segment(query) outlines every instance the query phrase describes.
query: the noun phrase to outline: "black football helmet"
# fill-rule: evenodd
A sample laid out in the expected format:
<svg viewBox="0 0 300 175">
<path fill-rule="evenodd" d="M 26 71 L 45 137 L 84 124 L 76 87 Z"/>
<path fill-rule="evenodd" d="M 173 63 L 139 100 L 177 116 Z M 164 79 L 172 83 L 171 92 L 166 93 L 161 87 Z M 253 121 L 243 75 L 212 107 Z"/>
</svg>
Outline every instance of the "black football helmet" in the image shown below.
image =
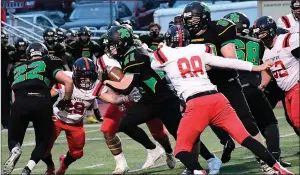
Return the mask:
<svg viewBox="0 0 300 175">
<path fill-rule="evenodd" d="M 77 36 L 77 32 L 74 30 L 70 29 L 65 32 L 66 39 L 75 39 Z"/>
<path fill-rule="evenodd" d="M 235 23 L 236 25 L 236 27 L 237 33 L 241 33 L 244 36 L 248 34 L 249 33 L 250 21 L 248 17 L 244 14 L 239 12 L 233 12 L 231 13 L 230 13 L 224 16 L 223 18 L 228 19 Z"/>
<path fill-rule="evenodd" d="M 272 48 L 273 43 L 273 39 L 276 37 L 277 31 L 277 26 L 275 21 L 269 16 L 262 16 L 255 21 L 253 27 L 253 36 L 257 38 L 262 40 L 265 46 L 269 47 L 267 48 Z"/>
<path fill-rule="evenodd" d="M 114 26 L 120 26 L 121 24 L 117 21 L 115 21 L 111 23 L 107 26 L 107 30 L 108 30 Z"/>
<path fill-rule="evenodd" d="M 8 43 L 8 33 L 2 29 L 1 32 L 1 45 L 2 43 L 5 47 Z"/>
<path fill-rule="evenodd" d="M 73 74 L 72 78 L 75 86 L 80 89 L 85 90 L 89 90 L 93 89 L 98 78 L 97 70 L 95 65 L 91 59 L 82 57 L 76 60 L 73 66 Z"/>
<path fill-rule="evenodd" d="M 174 48 L 177 47 L 183 47 L 189 45 L 190 41 L 190 37 L 189 33 L 183 26 L 179 25 L 172 25 L 167 31 L 164 36 L 165 41 L 167 46 Z"/>
<path fill-rule="evenodd" d="M 65 39 L 66 37 L 65 32 L 66 34 L 66 30 L 62 28 L 56 28 L 57 37 L 57 41 L 60 43 L 62 43 Z"/>
<path fill-rule="evenodd" d="M 122 58 L 126 53 L 131 46 L 133 46 L 134 41 L 133 40 L 133 36 L 132 34 L 126 27 L 122 26 L 114 26 L 108 31 L 107 36 L 108 41 L 107 44 L 107 48 L 108 54 L 112 57 L 116 59 L 122 59 Z"/>
<path fill-rule="evenodd" d="M 48 28 L 44 31 L 43 36 L 43 37 L 46 43 L 51 46 L 55 44 L 57 40 L 57 34 L 55 29 L 53 28 Z"/>
<path fill-rule="evenodd" d="M 42 57 L 48 55 L 48 51 L 47 47 L 44 44 L 36 42 L 34 43 L 32 43 L 27 47 L 26 52 L 27 59 L 29 60 L 33 57 L 38 56 Z"/>
<path fill-rule="evenodd" d="M 14 44 L 16 49 L 19 53 L 24 54 L 29 44 L 28 40 L 24 38 L 18 38 L 15 42 Z"/>
<path fill-rule="evenodd" d="M 291 7 L 290 5 L 292 13 L 295 19 L 298 21 L 300 20 L 300 0 L 291 0 Z"/>
<path fill-rule="evenodd" d="M 194 1 L 185 6 L 182 17 L 183 19 L 183 23 L 185 28 L 189 31 L 191 35 L 193 35 L 199 32 L 200 30 L 205 29 L 206 29 L 208 25 L 211 20 L 211 13 L 209 7 L 204 2 L 200 2 Z"/>
<path fill-rule="evenodd" d="M 83 42 L 84 43 L 86 43 L 90 41 L 91 33 L 91 31 L 89 27 L 85 26 L 84 27 L 80 27 L 80 28 L 77 34 L 78 34 L 79 40 Z"/>
</svg>

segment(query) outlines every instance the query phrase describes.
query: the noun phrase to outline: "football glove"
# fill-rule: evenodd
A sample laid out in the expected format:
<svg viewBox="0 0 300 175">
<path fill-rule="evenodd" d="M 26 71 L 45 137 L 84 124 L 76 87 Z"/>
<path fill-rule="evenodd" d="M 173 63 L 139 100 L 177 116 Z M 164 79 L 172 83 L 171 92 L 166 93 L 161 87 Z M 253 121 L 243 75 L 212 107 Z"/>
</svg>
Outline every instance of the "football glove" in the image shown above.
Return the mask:
<svg viewBox="0 0 300 175">
<path fill-rule="evenodd" d="M 58 104 L 55 106 L 61 111 L 62 111 L 66 109 L 67 108 L 72 108 L 73 106 L 72 102 L 70 101 L 72 100 L 61 99 L 63 100 L 60 100 Z"/>
<path fill-rule="evenodd" d="M 104 82 L 105 80 L 109 80 L 109 77 L 107 68 L 105 68 L 102 73 L 102 77 L 101 81 Z"/>
</svg>

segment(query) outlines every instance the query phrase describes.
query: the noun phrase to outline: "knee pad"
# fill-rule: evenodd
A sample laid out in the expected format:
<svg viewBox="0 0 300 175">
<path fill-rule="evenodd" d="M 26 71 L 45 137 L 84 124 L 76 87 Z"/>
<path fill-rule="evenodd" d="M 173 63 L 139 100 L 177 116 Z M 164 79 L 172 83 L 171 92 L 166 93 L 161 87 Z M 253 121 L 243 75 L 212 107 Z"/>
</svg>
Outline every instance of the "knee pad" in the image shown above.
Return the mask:
<svg viewBox="0 0 300 175">
<path fill-rule="evenodd" d="M 75 159 L 76 159 L 76 160 L 81 158 L 83 155 L 83 149 L 79 149 L 79 150 L 70 151 L 70 155 Z"/>
</svg>

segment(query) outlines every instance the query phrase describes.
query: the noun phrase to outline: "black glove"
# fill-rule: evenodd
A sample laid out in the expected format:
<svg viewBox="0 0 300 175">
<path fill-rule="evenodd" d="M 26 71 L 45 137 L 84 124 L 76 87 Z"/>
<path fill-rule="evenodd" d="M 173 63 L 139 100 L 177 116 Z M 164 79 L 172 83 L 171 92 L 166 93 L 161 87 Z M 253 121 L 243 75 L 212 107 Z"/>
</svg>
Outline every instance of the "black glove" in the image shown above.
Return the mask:
<svg viewBox="0 0 300 175">
<path fill-rule="evenodd" d="M 102 73 L 102 77 L 101 81 L 104 82 L 105 80 L 109 80 L 109 78 L 107 68 L 105 68 Z"/>
<path fill-rule="evenodd" d="M 72 102 L 70 101 L 72 100 L 61 99 L 63 100 L 60 100 L 58 104 L 55 106 L 61 111 L 62 111 L 66 109 L 67 108 L 72 108 L 73 106 Z"/>
<path fill-rule="evenodd" d="M 101 122 L 102 121 L 103 121 L 102 117 L 100 113 L 99 109 L 94 109 L 94 114 L 97 120 Z"/>
</svg>

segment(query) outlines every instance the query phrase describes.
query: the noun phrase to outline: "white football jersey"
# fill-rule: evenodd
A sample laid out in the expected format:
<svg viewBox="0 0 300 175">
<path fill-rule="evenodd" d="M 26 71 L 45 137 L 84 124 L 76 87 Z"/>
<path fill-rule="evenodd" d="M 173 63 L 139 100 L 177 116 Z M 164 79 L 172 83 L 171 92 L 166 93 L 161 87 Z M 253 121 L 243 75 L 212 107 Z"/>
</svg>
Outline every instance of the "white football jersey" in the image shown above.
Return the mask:
<svg viewBox="0 0 300 175">
<path fill-rule="evenodd" d="M 55 91 L 59 93 L 59 97 L 55 104 L 53 106 L 53 111 L 56 117 L 66 123 L 72 123 L 72 124 L 81 122 L 83 118 L 87 113 L 87 109 L 95 102 L 95 98 L 103 93 L 105 93 L 107 90 L 106 86 L 100 82 L 98 79 L 93 89 L 89 90 L 88 91 L 79 89 L 74 86 L 73 93 L 71 99 L 72 105 L 73 103 L 73 108 L 64 110 L 65 111 L 61 111 L 55 106 L 57 105 L 59 101 L 63 99 L 65 95 L 65 86 L 61 84 L 56 84 L 52 87 Z M 68 76 L 72 77 L 72 72 L 68 71 L 64 71 Z"/>
<path fill-rule="evenodd" d="M 171 82 L 176 90 L 179 97 L 185 99 L 194 94 L 201 92 L 212 90 L 217 90 L 216 86 L 212 84 L 206 72 L 205 65 L 209 65 L 217 67 L 229 68 L 252 71 L 253 64 L 249 62 L 242 61 L 237 59 L 227 59 L 210 54 L 212 49 L 208 46 L 201 44 L 192 44 L 186 47 L 172 48 L 163 46 L 159 49 L 153 53 L 154 60 L 153 58 L 151 65 L 154 70 L 160 70 L 165 71 Z"/>
<path fill-rule="evenodd" d="M 292 13 L 289 14 L 284 16 L 282 16 L 280 17 L 277 22 L 277 26 L 283 28 L 287 30 L 291 33 L 299 33 L 299 26 L 300 22 L 296 20 L 295 19 Z"/>
<path fill-rule="evenodd" d="M 97 59 L 97 63 L 98 69 L 100 73 L 104 71 L 103 70 L 107 68 L 108 67 L 110 68 L 117 67 L 121 69 L 121 65 L 120 64 L 117 60 L 109 58 L 105 53 L 101 58 Z"/>
<path fill-rule="evenodd" d="M 291 51 L 298 47 L 299 47 L 299 34 L 296 33 L 292 34 L 288 33 L 290 34 L 287 34 L 279 35 L 272 49 L 270 49 L 266 48 L 264 54 L 263 58 L 263 62 L 265 62 L 271 59 L 274 64 L 270 69 L 273 74 L 273 76 L 276 80 L 278 85 L 281 89 L 285 91 L 289 91 L 294 85 L 296 85 L 299 79 L 299 61 L 292 55 Z"/>
</svg>

